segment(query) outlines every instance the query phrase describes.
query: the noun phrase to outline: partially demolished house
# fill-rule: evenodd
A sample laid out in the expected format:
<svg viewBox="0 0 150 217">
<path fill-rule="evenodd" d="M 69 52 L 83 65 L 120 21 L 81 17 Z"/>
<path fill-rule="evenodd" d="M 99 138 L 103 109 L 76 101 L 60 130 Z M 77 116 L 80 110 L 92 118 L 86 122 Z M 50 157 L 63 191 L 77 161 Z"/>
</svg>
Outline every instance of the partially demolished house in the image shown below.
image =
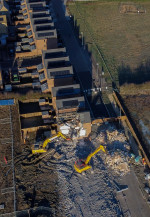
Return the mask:
<svg viewBox="0 0 150 217">
<path fill-rule="evenodd" d="M 34 90 L 37 86 L 42 93 L 51 93 L 52 100 L 52 104 L 56 114 L 56 119 L 58 126 L 58 130 L 62 131 L 65 134 L 71 133 L 78 137 L 83 136 L 88 136 L 91 131 L 91 122 L 90 113 L 87 108 L 84 97 L 79 84 L 76 78 L 75 74 L 65 47 L 58 48 L 57 31 L 54 25 L 53 20 L 50 14 L 49 6 L 46 5 L 46 1 L 42 0 L 23 0 L 19 3 L 22 11 L 20 15 L 21 15 L 16 22 L 16 26 L 20 29 L 26 33 L 22 38 L 20 35 L 20 41 L 17 42 L 16 47 L 16 58 L 18 61 L 18 69 L 20 80 L 29 80 L 31 83 Z M 43 111 L 42 115 L 47 121 L 50 113 L 47 111 Z"/>
<path fill-rule="evenodd" d="M 57 123 L 61 125 L 69 120 L 79 119 L 80 124 L 82 122 L 79 128 L 84 128 L 88 135 L 91 131 L 91 125 L 90 112 L 86 111 L 85 100 L 80 88 L 80 86 L 77 82 L 76 78 L 74 74 L 72 65 L 71 64 L 65 48 L 58 48 L 54 49 L 50 49 L 42 51 L 42 63 L 37 66 L 37 70 L 39 74 L 39 79 L 41 83 L 41 92 L 51 92 L 53 106 L 56 112 Z M 88 118 L 83 118 L 85 114 Z"/>
</svg>

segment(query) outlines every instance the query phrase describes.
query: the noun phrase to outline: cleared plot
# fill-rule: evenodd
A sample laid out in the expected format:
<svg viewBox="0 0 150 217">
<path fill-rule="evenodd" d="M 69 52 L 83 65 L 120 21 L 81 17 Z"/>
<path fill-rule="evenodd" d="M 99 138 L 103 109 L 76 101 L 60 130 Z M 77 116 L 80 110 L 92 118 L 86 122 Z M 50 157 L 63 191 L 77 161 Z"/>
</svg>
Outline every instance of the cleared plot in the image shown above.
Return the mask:
<svg viewBox="0 0 150 217">
<path fill-rule="evenodd" d="M 150 43 L 149 31 L 150 27 L 150 2 L 141 1 L 141 4 L 137 3 L 133 3 L 134 8 L 133 12 L 120 12 L 120 3 L 117 1 L 110 2 L 108 1 L 98 1 L 100 2 L 82 3 L 76 2 L 76 6 L 72 3 L 68 6 L 71 14 L 75 15 L 76 22 L 79 27 L 80 32 L 83 32 L 84 37 L 89 49 L 94 53 L 94 48 L 92 38 L 93 38 L 97 45 L 101 50 L 111 72 L 113 76 L 117 79 L 117 75 L 120 74 L 119 79 L 120 84 L 127 82 L 142 83 L 150 79 L 149 71 L 150 49 L 149 45 Z M 142 8 L 142 12 L 139 14 L 137 9 L 135 12 L 135 8 Z M 92 36 L 91 38 L 90 33 Z"/>
<path fill-rule="evenodd" d="M 18 110 L 16 105 L 12 105 L 14 106 L 0 106 L 0 151 L 1 155 L 0 164 L 0 204 L 4 204 L 4 209 L 0 211 L 0 215 L 4 213 L 13 212 L 14 210 L 13 204 L 14 200 L 13 189 L 13 184 L 12 163 L 12 142 L 14 143 L 15 149 L 15 155 L 17 151 L 18 154 L 20 150 L 20 132 L 19 117 Z M 12 130 L 11 127 L 11 122 L 12 124 Z M 7 164 L 6 162 L 7 159 Z"/>
</svg>

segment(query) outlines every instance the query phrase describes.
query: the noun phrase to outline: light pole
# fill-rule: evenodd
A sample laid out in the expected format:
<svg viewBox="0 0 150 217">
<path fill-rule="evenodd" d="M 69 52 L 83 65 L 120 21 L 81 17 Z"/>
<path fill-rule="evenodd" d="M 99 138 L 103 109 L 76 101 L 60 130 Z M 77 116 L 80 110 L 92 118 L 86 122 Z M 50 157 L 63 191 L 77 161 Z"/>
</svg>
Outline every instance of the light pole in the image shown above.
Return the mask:
<svg viewBox="0 0 150 217">
<path fill-rule="evenodd" d="M 82 47 L 84 44 L 83 32 L 81 32 L 82 42 Z"/>
<path fill-rule="evenodd" d="M 96 63 L 96 74 L 98 75 L 96 75 L 98 78 L 98 82 L 100 82 L 99 71 L 99 63 Z"/>
<path fill-rule="evenodd" d="M 74 15 L 74 28 L 76 24 L 75 15 L 74 13 Z"/>
<path fill-rule="evenodd" d="M 96 63 L 96 70 L 98 76 L 98 71 L 99 63 Z"/>
<path fill-rule="evenodd" d="M 104 69 L 102 65 L 102 75 L 104 75 Z"/>
</svg>

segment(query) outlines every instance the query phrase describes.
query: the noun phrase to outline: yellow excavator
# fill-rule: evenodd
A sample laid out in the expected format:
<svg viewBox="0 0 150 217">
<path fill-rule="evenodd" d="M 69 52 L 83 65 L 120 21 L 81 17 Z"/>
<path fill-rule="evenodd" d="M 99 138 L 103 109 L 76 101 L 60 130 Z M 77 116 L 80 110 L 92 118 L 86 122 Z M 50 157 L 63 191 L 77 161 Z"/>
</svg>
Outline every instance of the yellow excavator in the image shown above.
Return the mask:
<svg viewBox="0 0 150 217">
<path fill-rule="evenodd" d="M 61 137 L 66 140 L 71 140 L 68 138 L 60 132 L 57 133 L 57 134 L 51 137 L 46 139 L 43 143 L 42 145 L 36 144 L 34 144 L 34 147 L 32 149 L 32 154 L 36 154 L 43 153 L 47 152 L 47 149 L 46 148 L 48 143 L 52 142 L 54 140 L 59 137 Z"/>
<path fill-rule="evenodd" d="M 87 158 L 85 159 L 87 160 L 79 159 L 77 160 L 74 165 L 75 170 L 79 173 L 83 173 L 82 172 L 87 170 L 91 168 L 93 166 L 89 165 L 89 162 L 94 155 L 101 150 L 106 153 L 106 151 L 104 147 L 105 146 L 100 145 L 93 153 L 89 154 Z"/>
</svg>

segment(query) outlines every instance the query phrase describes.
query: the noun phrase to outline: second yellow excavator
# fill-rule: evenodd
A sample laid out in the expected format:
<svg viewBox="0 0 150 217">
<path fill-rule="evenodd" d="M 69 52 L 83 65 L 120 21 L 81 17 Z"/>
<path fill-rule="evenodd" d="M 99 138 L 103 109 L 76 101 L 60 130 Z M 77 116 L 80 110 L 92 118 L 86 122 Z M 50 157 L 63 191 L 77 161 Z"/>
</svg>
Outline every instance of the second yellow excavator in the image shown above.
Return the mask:
<svg viewBox="0 0 150 217">
<path fill-rule="evenodd" d="M 91 159 L 95 154 L 101 150 L 106 153 L 106 151 L 104 147 L 105 146 L 100 145 L 93 153 L 89 154 L 87 158 L 86 159 L 86 160 L 79 159 L 75 162 L 74 166 L 75 170 L 79 173 L 83 173 L 82 172 L 87 170 L 91 168 L 92 166 L 88 164 Z"/>
<path fill-rule="evenodd" d="M 37 144 L 36 143 L 32 149 L 32 154 L 36 154 L 43 153 L 47 152 L 47 149 L 46 148 L 48 144 L 49 143 L 56 139 L 56 138 L 61 137 L 66 140 L 71 140 L 68 138 L 60 132 L 57 133 L 57 134 L 45 140 L 42 145 Z"/>
</svg>

